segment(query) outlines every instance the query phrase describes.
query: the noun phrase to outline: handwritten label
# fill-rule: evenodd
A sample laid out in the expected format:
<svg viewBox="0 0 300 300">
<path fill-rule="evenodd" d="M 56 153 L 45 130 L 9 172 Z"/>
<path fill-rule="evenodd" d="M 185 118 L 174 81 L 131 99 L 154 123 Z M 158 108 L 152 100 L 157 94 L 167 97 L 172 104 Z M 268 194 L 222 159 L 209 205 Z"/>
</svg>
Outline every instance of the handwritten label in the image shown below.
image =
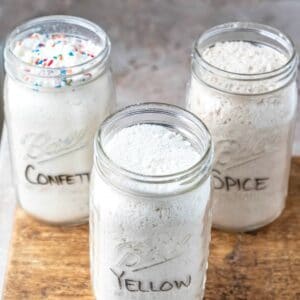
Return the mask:
<svg viewBox="0 0 300 300">
<path fill-rule="evenodd" d="M 36 168 L 32 165 L 28 165 L 25 169 L 25 177 L 27 182 L 34 185 L 70 185 L 78 183 L 84 183 L 89 182 L 90 178 L 90 173 L 86 172 L 85 173 L 71 174 L 67 174 L 49 175 L 36 171 Z"/>
<path fill-rule="evenodd" d="M 126 289 L 129 292 L 140 292 L 144 293 L 153 292 L 168 292 L 175 289 L 179 290 L 183 288 L 188 288 L 191 284 L 192 279 L 190 274 L 183 280 L 163 280 L 159 282 L 155 282 L 154 280 L 147 281 L 140 279 L 137 280 L 128 278 L 125 271 L 118 272 L 111 268 L 111 271 L 114 275 L 116 279 L 116 283 L 117 283 L 120 290 Z"/>
<path fill-rule="evenodd" d="M 248 177 L 240 178 L 232 177 L 227 175 L 223 175 L 219 170 L 215 169 L 213 171 L 214 183 L 214 187 L 216 190 L 235 191 L 260 191 L 265 190 L 268 186 L 269 177 Z"/>
<path fill-rule="evenodd" d="M 178 278 L 162 278 L 161 272 L 162 268 L 168 268 L 164 270 L 169 270 L 170 266 L 177 267 L 180 259 L 189 247 L 191 240 L 191 234 L 187 233 L 176 236 L 169 232 L 156 234 L 143 241 L 130 241 L 118 244 L 116 248 L 119 257 L 116 265 L 111 267 L 110 270 L 114 276 L 117 287 L 121 290 L 125 290 L 129 292 L 139 292 L 143 293 L 156 292 L 166 292 L 190 287 L 192 283 L 192 276 L 188 274 Z M 156 268 L 160 268 L 156 273 Z M 154 274 L 152 279 L 150 274 Z M 146 279 L 143 275 L 147 274 Z M 172 276 L 171 270 L 169 275 Z"/>
</svg>

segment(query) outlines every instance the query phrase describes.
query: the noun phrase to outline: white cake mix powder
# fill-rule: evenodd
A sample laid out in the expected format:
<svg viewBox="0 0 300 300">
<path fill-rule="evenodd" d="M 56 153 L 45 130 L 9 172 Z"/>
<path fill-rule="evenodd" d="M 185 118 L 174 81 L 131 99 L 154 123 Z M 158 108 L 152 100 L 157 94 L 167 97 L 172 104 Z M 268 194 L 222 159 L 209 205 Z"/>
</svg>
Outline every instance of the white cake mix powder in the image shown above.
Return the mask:
<svg viewBox="0 0 300 300">
<path fill-rule="evenodd" d="M 197 78 L 197 70 L 192 76 L 187 96 L 187 105 L 189 109 L 201 118 L 210 130 L 215 143 L 216 157 L 213 174 L 215 183 L 213 221 L 214 225 L 221 228 L 232 230 L 249 230 L 259 227 L 272 221 L 280 214 L 284 206 L 287 188 L 294 123 L 297 101 L 297 91 L 295 81 L 280 90 L 274 91 L 274 84 L 268 80 L 248 81 L 228 80 L 209 72 L 204 72 Z M 269 46 L 242 42 L 220 42 L 202 51 L 202 59 L 214 66 L 225 71 L 243 74 L 257 74 L 273 71 L 283 66 L 289 58 Z"/>
<path fill-rule="evenodd" d="M 200 155 L 182 135 L 165 127 L 152 125 L 143 124 L 129 127 L 122 130 L 113 136 L 106 144 L 104 149 L 112 160 L 120 166 L 128 170 L 145 175 L 165 175 L 179 172 L 187 169 L 195 164 L 200 159 Z M 147 146 L 144 145 L 146 141 Z"/>
<path fill-rule="evenodd" d="M 13 162 L 15 182 L 21 206 L 30 214 L 37 218 L 50 223 L 59 224 L 74 224 L 87 221 L 89 212 L 88 205 L 88 195 L 90 172 L 92 166 L 93 138 L 99 124 L 111 111 L 114 104 L 114 91 L 110 71 L 91 69 L 88 74 L 83 70 L 92 66 L 93 58 L 97 56 L 103 47 L 78 37 L 69 37 L 63 33 L 51 34 L 33 33 L 7 46 L 12 48 L 13 53 L 19 59 L 16 67 L 8 58 L 6 62 L 7 74 L 4 95 L 6 119 L 9 131 L 9 139 Z M 78 75 L 71 79 L 67 76 L 72 75 L 72 67 L 81 65 Z M 58 72 L 59 76 L 51 77 L 52 72 Z M 90 61 L 92 65 L 85 65 Z"/>
<path fill-rule="evenodd" d="M 287 57 L 273 48 L 264 46 L 260 46 L 247 42 L 238 41 L 234 42 L 218 42 L 212 47 L 207 48 L 201 53 L 204 60 L 224 71 L 242 74 L 259 74 L 273 71 L 284 65 L 287 61 Z"/>
<path fill-rule="evenodd" d="M 165 196 L 165 191 L 170 192 L 171 183 L 163 186 L 154 183 L 149 189 L 150 193 L 146 196 L 140 196 L 129 193 L 122 192 L 109 184 L 98 174 L 98 170 L 94 170 L 93 180 L 91 190 L 91 261 L 93 285 L 95 293 L 97 299 L 124 300 L 136 300 L 141 299 L 150 300 L 163 300 L 202 299 L 204 290 L 210 234 L 211 217 L 210 192 L 210 176 L 201 185 L 189 191 L 173 195 Z M 133 172 L 149 175 L 166 175 L 171 173 L 183 171 L 193 166 L 201 158 L 204 149 L 195 149 L 190 142 L 178 132 L 159 125 L 152 125 L 142 124 L 125 128 L 114 135 L 103 145 L 104 150 L 114 163 Z M 137 181 L 130 184 L 133 189 L 143 184 Z"/>
</svg>

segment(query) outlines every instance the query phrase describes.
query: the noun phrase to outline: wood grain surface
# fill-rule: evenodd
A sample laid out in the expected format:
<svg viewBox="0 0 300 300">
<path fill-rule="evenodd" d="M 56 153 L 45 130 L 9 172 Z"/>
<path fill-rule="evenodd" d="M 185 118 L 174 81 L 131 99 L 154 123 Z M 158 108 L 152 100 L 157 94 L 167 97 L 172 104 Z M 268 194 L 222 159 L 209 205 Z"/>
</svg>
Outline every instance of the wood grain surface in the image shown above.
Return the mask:
<svg viewBox="0 0 300 300">
<path fill-rule="evenodd" d="M 270 225 L 258 231 L 241 234 L 226 233 L 213 230 L 205 300 L 245 299 L 254 300 L 300 300 L 300 158 L 293 159 L 290 184 L 290 190 L 286 208 L 282 216 Z M 57 228 L 44 225 L 28 217 L 21 209 L 17 209 L 9 263 L 7 271 L 4 300 L 67 299 L 75 299 L 86 300 L 93 299 L 91 289 L 89 275 L 88 240 L 88 227 L 84 226 L 69 228 Z"/>
</svg>

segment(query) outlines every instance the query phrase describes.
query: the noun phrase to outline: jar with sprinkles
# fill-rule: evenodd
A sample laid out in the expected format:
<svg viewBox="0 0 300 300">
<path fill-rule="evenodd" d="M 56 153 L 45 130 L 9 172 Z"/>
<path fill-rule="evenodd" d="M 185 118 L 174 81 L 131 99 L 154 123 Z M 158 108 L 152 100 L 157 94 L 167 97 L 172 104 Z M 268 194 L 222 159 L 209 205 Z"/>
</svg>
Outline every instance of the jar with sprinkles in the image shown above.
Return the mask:
<svg viewBox="0 0 300 300">
<path fill-rule="evenodd" d="M 9 35 L 4 52 L 6 75 L 4 91 L 5 113 L 14 173 L 14 177 L 19 203 L 27 213 L 43 221 L 54 224 L 79 224 L 88 220 L 88 194 L 90 171 L 92 165 L 93 137 L 100 122 L 110 114 L 115 104 L 115 95 L 109 61 L 111 45 L 107 34 L 96 24 L 80 18 L 68 16 L 49 16 L 32 20 L 18 27 Z"/>
</svg>

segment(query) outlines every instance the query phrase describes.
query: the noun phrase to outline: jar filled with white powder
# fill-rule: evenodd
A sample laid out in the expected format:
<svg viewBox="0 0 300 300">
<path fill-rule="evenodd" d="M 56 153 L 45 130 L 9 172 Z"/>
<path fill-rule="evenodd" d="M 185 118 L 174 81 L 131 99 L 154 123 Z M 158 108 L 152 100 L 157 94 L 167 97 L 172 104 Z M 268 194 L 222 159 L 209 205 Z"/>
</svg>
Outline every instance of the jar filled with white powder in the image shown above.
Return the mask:
<svg viewBox="0 0 300 300">
<path fill-rule="evenodd" d="M 90 222 L 91 237 L 90 242 L 92 279 L 96 299 L 123 300 L 151 300 L 194 300 L 203 298 L 206 273 L 211 224 L 211 169 L 213 152 L 210 135 L 205 126 L 197 117 L 178 107 L 164 104 L 151 103 L 131 106 L 109 117 L 102 125 L 95 139 L 95 159 L 91 185 Z"/>
<path fill-rule="evenodd" d="M 287 194 L 291 152 L 297 102 L 297 89 L 295 80 L 297 67 L 297 57 L 292 41 L 278 30 L 267 26 L 250 23 L 230 23 L 212 28 L 206 32 L 196 41 L 193 53 L 191 81 L 187 93 L 187 107 L 204 121 L 210 130 L 216 147 L 216 154 L 213 172 L 215 189 L 214 194 L 213 225 L 221 229 L 237 231 L 249 231 L 265 225 L 271 222 L 279 216 L 284 208 Z"/>
<path fill-rule="evenodd" d="M 87 221 L 89 212 L 88 198 L 90 171 L 93 159 L 93 139 L 99 125 L 111 112 L 116 102 L 109 61 L 110 51 L 110 41 L 104 31 L 95 24 L 80 18 L 68 16 L 50 16 L 32 20 L 16 28 L 8 37 L 5 49 L 5 67 L 7 73 L 4 90 L 5 116 L 8 127 L 9 140 L 13 166 L 15 183 L 20 204 L 26 212 L 39 219 L 54 224 L 78 224 Z"/>
</svg>

